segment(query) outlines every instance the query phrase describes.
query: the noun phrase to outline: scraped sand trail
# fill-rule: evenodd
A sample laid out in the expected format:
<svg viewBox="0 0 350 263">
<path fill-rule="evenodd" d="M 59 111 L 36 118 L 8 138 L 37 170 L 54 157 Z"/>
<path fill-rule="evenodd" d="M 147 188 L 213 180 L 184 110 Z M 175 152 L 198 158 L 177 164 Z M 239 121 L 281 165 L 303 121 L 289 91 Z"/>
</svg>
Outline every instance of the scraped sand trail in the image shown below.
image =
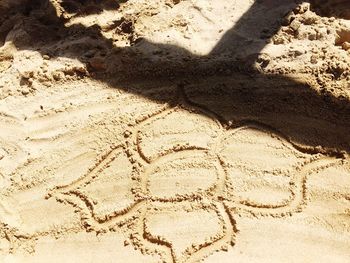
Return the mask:
<svg viewBox="0 0 350 263">
<path fill-rule="evenodd" d="M 115 46 L 113 50 L 92 31 L 86 33 L 81 26 L 62 33 L 67 35 L 64 39 L 41 41 L 45 34 L 54 34 L 44 23 L 48 19 L 40 13 L 47 7 L 34 5 L 31 11 L 22 12 L 19 6 L 15 22 L 10 19 L 0 27 L 5 41 L 0 50 L 1 94 L 0 119 L 0 262 L 7 262 L 331 262 L 350 262 L 350 133 L 349 80 L 348 21 L 344 10 L 339 14 L 331 8 L 316 14 L 307 4 L 298 5 L 291 1 L 259 1 L 224 1 L 218 6 L 216 1 L 133 1 L 129 0 L 116 10 L 107 6 L 95 14 L 96 6 L 87 8 L 84 15 L 74 13 L 80 9 L 69 1 L 52 1 L 55 10 L 66 18 L 66 28 L 82 23 L 86 27 L 98 23 L 104 39 L 113 39 Z M 264 12 L 276 15 L 284 12 L 272 39 L 263 38 L 249 18 L 246 25 L 237 28 L 231 50 L 215 57 L 204 56 L 213 49 L 224 50 L 217 42 L 229 29 L 241 23 L 240 18 L 251 11 L 256 16 Z M 30 34 L 32 25 L 44 35 Z M 85 34 L 95 36 L 96 43 L 91 42 Z M 172 52 L 174 44 L 182 48 Z M 226 20 L 230 22 L 226 29 L 223 25 Z"/>
</svg>

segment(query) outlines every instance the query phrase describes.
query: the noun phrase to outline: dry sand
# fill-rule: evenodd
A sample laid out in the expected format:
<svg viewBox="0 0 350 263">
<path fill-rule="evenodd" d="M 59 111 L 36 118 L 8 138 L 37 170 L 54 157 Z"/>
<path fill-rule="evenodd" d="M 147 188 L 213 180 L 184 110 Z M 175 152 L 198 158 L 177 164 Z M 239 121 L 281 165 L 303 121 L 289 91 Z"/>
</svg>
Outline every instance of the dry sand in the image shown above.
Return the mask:
<svg viewBox="0 0 350 263">
<path fill-rule="evenodd" d="M 291 262 L 350 262 L 350 4 L 345 0 L 298 3 L 293 0 L 135 0 L 121 1 L 63 0 L 37 1 L 0 1 L 0 262 Z"/>
</svg>

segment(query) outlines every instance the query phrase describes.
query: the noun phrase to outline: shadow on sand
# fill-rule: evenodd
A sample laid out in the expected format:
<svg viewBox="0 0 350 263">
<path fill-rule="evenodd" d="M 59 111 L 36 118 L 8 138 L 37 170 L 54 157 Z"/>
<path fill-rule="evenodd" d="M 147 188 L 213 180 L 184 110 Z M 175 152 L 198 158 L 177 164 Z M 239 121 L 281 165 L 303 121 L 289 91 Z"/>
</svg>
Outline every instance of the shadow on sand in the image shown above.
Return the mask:
<svg viewBox="0 0 350 263">
<path fill-rule="evenodd" d="M 116 48 L 112 40 L 104 38 L 98 26 L 86 27 L 81 24 L 76 24 L 69 27 L 65 26 L 65 19 L 56 15 L 56 9 L 47 1 L 30 1 L 21 8 L 23 24 L 29 33 L 26 40 L 21 42 L 22 37 L 12 39 L 17 49 L 32 49 L 51 56 L 75 58 L 87 64 L 91 56 L 86 51 L 97 50 L 111 69 L 115 69 L 113 78 L 113 70 L 106 75 L 102 72 L 91 72 L 90 76 L 105 82 L 117 88 L 143 96 L 155 101 L 173 103 L 170 88 L 168 93 L 166 88 L 177 85 L 191 104 L 201 106 L 217 116 L 226 126 L 237 126 L 254 123 L 282 133 L 295 143 L 312 152 L 325 152 L 338 156 L 345 152 L 350 153 L 350 106 L 347 100 L 339 99 L 328 93 L 319 93 L 307 83 L 305 78 L 300 79 L 262 74 L 255 67 L 264 67 L 265 62 L 259 55 L 269 39 L 279 30 L 282 16 L 298 6 L 295 0 L 257 0 L 247 12 L 242 16 L 237 24 L 227 32 L 207 56 L 197 56 L 182 48 L 171 45 L 152 43 L 142 38 L 132 39 L 133 46 L 122 48 Z M 124 1 L 81 1 L 63 1 L 62 6 L 70 12 L 80 12 L 84 14 L 98 13 L 105 9 L 117 9 Z M 152 88 L 158 85 L 162 85 L 162 92 L 153 92 L 141 84 L 145 80 L 153 83 Z M 246 39 L 239 34 L 247 28 L 254 28 L 255 39 Z M 77 40 L 75 45 L 64 48 L 49 48 L 59 46 L 68 38 Z M 0 31 L 3 42 L 12 28 Z M 152 55 L 152 50 L 162 52 L 165 56 L 157 57 Z M 234 57 L 239 47 L 242 58 Z M 147 53 L 139 52 L 140 48 L 151 52 Z M 115 21 L 120 25 L 126 21 Z M 88 8 L 87 2 L 94 4 Z M 141 83 L 140 85 L 134 85 L 129 83 Z M 124 29 L 131 31 L 132 27 Z"/>
</svg>

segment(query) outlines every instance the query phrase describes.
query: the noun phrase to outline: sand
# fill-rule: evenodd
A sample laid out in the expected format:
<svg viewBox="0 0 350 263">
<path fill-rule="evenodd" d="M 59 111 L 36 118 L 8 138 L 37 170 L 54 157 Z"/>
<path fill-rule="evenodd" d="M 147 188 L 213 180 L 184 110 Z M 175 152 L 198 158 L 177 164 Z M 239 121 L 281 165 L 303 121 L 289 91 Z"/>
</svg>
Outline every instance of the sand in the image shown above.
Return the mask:
<svg viewBox="0 0 350 263">
<path fill-rule="evenodd" d="M 325 262 L 350 262 L 350 4 L 345 0 L 330 1 L 258 0 L 176 0 L 81 1 L 63 0 L 38 1 L 19 0 L 0 2 L 0 262 Z"/>
</svg>

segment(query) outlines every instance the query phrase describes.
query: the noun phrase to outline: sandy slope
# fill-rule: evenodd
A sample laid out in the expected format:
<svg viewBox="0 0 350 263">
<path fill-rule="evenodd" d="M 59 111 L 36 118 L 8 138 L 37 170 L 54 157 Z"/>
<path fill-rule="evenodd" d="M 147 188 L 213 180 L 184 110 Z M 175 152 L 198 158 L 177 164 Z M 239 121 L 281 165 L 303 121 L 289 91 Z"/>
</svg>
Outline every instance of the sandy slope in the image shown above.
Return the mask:
<svg viewBox="0 0 350 263">
<path fill-rule="evenodd" d="M 101 1 L 24 1 L 1 1 L 0 57 L 0 262 L 289 262 L 350 262 L 350 91 L 349 87 L 350 75 L 350 8 L 347 1 L 315 1 L 298 5 L 294 0 L 258 1 L 158 0 Z"/>
</svg>

